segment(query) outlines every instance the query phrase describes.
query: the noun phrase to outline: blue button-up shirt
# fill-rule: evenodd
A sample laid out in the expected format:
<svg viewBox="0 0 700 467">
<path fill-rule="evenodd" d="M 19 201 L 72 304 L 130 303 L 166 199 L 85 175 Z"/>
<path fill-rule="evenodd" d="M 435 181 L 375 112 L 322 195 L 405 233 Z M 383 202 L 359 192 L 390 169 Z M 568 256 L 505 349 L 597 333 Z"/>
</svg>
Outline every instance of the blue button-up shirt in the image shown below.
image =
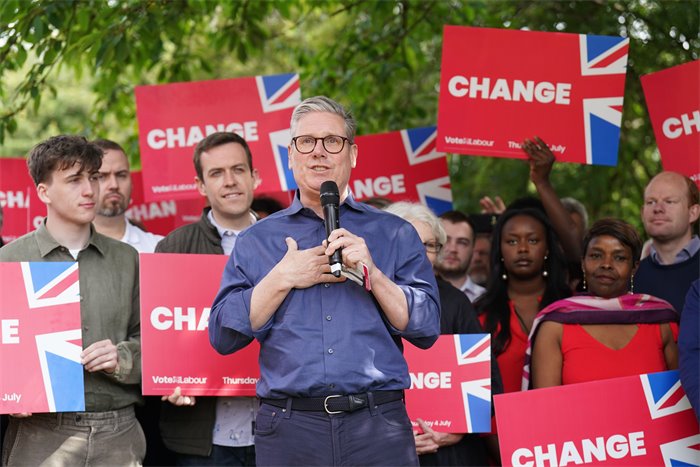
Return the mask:
<svg viewBox="0 0 700 467">
<path fill-rule="evenodd" d="M 694 235 L 689 243 L 677 253 L 675 260 L 672 264 L 677 264 L 688 260 L 694 256 L 700 249 L 700 238 L 696 235 Z M 652 243 L 649 255 L 652 261 L 657 264 L 663 264 L 661 261 L 657 251 Z"/>
<path fill-rule="evenodd" d="M 213 304 L 209 324 L 210 343 L 221 353 L 228 354 L 244 347 L 256 337 L 261 345 L 259 361 L 261 374 L 257 387 L 257 396 L 268 398 L 299 397 L 360 393 L 373 390 L 392 390 L 408 388 L 410 383 L 407 365 L 402 354 L 401 337 L 421 348 L 431 347 L 439 335 L 440 315 L 438 292 L 431 265 L 415 229 L 408 223 L 398 217 L 356 202 L 350 195 L 340 207 L 340 225 L 365 240 L 375 265 L 404 292 L 408 304 L 409 322 L 405 330 L 399 331 L 389 323 L 373 296 L 361 286 L 349 280 L 341 283 L 318 284 L 308 288 L 291 290 L 271 319 L 257 331 L 252 330 L 249 315 L 252 290 L 283 257 L 287 250 L 285 237 L 294 237 L 300 250 L 319 246 L 326 237 L 324 223 L 312 210 L 303 207 L 297 196 L 291 206 L 260 221 L 240 234 L 235 249 L 226 266 L 220 290 Z"/>
</svg>

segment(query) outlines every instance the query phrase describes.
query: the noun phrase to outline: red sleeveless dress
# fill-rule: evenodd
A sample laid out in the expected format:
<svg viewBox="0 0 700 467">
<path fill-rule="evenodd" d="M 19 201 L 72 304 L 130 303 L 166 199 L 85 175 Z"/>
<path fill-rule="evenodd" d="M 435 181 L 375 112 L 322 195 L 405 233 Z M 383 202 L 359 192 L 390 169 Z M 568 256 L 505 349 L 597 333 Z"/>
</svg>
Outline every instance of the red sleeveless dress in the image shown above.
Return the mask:
<svg viewBox="0 0 700 467">
<path fill-rule="evenodd" d="M 660 324 L 638 324 L 637 332 L 626 346 L 618 350 L 611 349 L 594 338 L 579 324 L 564 324 L 563 328 L 561 349 L 563 358 L 562 369 L 562 384 L 572 384 L 612 378 L 658 372 L 667 370 L 664 355 Z"/>
</svg>

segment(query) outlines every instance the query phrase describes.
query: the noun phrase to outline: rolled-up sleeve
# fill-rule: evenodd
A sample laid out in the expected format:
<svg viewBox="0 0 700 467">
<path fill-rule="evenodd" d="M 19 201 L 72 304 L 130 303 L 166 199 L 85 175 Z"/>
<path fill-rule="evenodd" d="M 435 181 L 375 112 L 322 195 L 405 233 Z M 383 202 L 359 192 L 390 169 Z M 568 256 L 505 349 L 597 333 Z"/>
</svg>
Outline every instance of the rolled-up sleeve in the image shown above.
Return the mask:
<svg viewBox="0 0 700 467">
<path fill-rule="evenodd" d="M 242 237 L 238 242 L 237 247 L 229 258 L 222 277 L 221 286 L 212 306 L 208 325 L 210 342 L 214 349 L 221 354 L 230 354 L 247 346 L 254 338 L 250 320 L 250 306 L 252 293 L 254 285 L 244 270 L 244 265 L 248 263 L 246 243 Z"/>
<path fill-rule="evenodd" d="M 394 282 L 403 290 L 408 305 L 409 321 L 406 329 L 400 332 L 392 328 L 392 332 L 396 333 L 417 347 L 425 349 L 430 347 L 438 339 L 440 332 L 440 306 L 438 290 L 432 267 L 425 253 L 424 248 L 415 230 L 410 224 L 407 223 L 399 228 L 395 245 L 400 249 L 397 254 L 397 265 L 394 275 Z"/>
</svg>

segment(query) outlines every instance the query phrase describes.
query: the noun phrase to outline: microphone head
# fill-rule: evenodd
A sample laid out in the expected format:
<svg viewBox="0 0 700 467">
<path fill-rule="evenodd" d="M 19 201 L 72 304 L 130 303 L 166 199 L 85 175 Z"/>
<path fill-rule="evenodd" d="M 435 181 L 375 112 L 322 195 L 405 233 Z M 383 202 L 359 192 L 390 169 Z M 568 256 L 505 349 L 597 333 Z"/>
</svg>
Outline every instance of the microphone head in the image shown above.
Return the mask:
<svg viewBox="0 0 700 467">
<path fill-rule="evenodd" d="M 329 180 L 322 183 L 320 190 L 320 195 L 321 205 L 324 206 L 331 204 L 338 205 L 340 200 L 339 191 L 338 187 L 335 181 Z"/>
</svg>

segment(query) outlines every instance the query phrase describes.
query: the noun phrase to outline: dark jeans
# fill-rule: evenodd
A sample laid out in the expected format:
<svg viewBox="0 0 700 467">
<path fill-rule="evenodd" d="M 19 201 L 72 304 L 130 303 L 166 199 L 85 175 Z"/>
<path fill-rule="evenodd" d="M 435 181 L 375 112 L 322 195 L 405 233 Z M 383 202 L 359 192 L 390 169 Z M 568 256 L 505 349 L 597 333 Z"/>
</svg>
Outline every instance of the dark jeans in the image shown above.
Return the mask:
<svg viewBox="0 0 700 467">
<path fill-rule="evenodd" d="M 211 455 L 207 457 L 194 455 L 180 454 L 176 454 L 176 466 L 255 466 L 255 450 L 254 446 L 238 447 L 233 447 L 213 445 Z"/>
<path fill-rule="evenodd" d="M 140 407 L 135 408 L 136 417 L 143 429 L 146 439 L 146 456 L 142 465 L 151 467 L 160 466 L 172 466 L 175 462 L 175 453 L 167 449 L 164 444 L 161 437 L 159 428 L 161 396 L 144 396 L 145 405 Z"/>
<path fill-rule="evenodd" d="M 376 406 L 370 400 L 369 407 L 355 411 L 330 415 L 324 412 L 293 411 L 289 402 L 286 409 L 262 403 L 257 414 L 255 436 L 257 465 L 264 466 L 360 465 L 364 466 L 381 465 L 418 466 L 418 461 L 412 427 L 402 400 Z"/>
</svg>

